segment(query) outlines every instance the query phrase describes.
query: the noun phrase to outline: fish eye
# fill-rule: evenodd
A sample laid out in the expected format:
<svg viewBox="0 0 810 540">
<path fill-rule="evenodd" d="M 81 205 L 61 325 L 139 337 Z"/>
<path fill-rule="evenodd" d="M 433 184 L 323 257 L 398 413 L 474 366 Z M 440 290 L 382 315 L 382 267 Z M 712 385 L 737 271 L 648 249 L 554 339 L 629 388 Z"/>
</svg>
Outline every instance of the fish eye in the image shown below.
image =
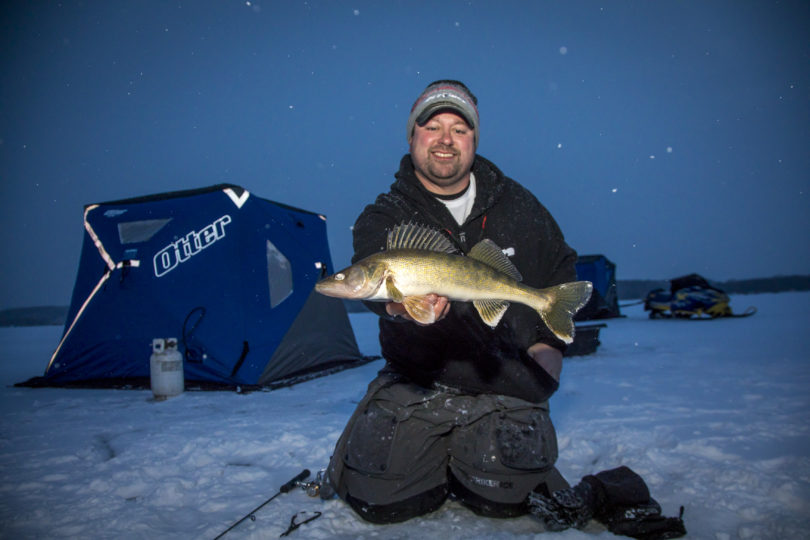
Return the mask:
<svg viewBox="0 0 810 540">
<path fill-rule="evenodd" d="M 342 273 L 338 273 L 334 275 L 334 279 L 338 281 L 341 281 L 345 279 L 345 275 Z"/>
</svg>

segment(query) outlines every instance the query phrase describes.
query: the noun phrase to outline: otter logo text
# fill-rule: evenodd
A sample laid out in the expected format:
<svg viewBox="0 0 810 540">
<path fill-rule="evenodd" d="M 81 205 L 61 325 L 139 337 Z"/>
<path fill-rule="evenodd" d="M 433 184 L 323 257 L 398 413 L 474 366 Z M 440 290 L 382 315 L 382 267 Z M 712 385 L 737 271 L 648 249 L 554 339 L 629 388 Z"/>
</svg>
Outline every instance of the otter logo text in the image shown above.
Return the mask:
<svg viewBox="0 0 810 540">
<path fill-rule="evenodd" d="M 153 259 L 154 269 L 156 277 L 161 277 L 176 268 L 179 264 L 187 261 L 192 257 L 219 240 L 225 237 L 225 226 L 233 221 L 229 215 L 225 215 L 198 231 L 191 231 L 183 237 L 168 245 L 154 255 Z"/>
</svg>

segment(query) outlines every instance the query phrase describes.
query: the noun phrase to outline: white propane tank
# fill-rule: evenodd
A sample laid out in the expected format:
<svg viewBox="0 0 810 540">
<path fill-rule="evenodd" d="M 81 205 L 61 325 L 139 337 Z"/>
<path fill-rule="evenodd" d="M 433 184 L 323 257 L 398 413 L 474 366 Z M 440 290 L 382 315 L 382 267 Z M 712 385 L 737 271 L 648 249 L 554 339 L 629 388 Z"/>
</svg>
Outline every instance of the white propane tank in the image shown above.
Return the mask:
<svg viewBox="0 0 810 540">
<path fill-rule="evenodd" d="M 151 388 L 155 399 L 160 401 L 181 394 L 184 390 L 184 383 L 183 360 L 181 353 L 177 350 L 177 338 L 155 338 L 152 342 L 153 351 L 150 360 Z"/>
</svg>

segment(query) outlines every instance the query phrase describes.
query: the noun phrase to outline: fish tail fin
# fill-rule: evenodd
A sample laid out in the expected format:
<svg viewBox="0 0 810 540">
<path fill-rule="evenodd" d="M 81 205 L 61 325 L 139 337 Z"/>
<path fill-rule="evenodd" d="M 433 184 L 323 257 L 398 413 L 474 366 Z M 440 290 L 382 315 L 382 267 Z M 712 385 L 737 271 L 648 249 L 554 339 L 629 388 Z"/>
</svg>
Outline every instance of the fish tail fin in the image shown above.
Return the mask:
<svg viewBox="0 0 810 540">
<path fill-rule="evenodd" d="M 553 333 L 557 337 L 567 344 L 572 343 L 575 331 L 573 317 L 587 302 L 591 295 L 593 287 L 590 281 L 576 281 L 562 284 L 543 289 L 538 292 L 545 296 L 547 302 L 543 309 L 537 310 L 544 322 Z"/>
</svg>

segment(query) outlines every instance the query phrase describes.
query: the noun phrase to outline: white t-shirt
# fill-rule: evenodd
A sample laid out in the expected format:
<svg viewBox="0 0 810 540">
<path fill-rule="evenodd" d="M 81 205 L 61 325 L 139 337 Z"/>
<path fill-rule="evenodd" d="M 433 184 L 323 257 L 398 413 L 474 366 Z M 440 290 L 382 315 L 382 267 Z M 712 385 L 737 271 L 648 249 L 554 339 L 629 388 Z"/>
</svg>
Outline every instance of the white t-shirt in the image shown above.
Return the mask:
<svg viewBox="0 0 810 540">
<path fill-rule="evenodd" d="M 458 224 L 462 225 L 471 212 L 475 200 L 476 190 L 475 175 L 471 171 L 469 186 L 460 196 L 450 199 L 437 197 L 438 200 L 446 206 Z"/>
</svg>

